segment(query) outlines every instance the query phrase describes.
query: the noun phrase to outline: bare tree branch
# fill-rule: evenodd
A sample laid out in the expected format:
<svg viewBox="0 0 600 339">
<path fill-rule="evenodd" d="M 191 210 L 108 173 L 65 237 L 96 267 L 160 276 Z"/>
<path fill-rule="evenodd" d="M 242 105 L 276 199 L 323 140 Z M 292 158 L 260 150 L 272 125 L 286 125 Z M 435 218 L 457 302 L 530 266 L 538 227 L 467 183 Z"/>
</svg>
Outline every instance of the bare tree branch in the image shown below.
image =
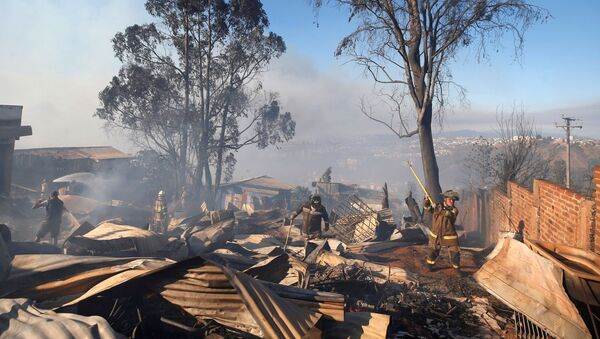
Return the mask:
<svg viewBox="0 0 600 339">
<path fill-rule="evenodd" d="M 401 131 L 393 127 L 393 115 L 392 120 L 388 123 L 375 117 L 372 111 L 372 107 L 370 105 L 368 108 L 363 97 L 361 100 L 361 111 L 364 115 L 370 119 L 383 125 L 393 132 L 397 137 L 401 139 L 410 137 L 414 135 L 418 134 L 418 128 L 412 131 L 408 131 L 401 119 L 401 122 L 404 131 Z"/>
</svg>

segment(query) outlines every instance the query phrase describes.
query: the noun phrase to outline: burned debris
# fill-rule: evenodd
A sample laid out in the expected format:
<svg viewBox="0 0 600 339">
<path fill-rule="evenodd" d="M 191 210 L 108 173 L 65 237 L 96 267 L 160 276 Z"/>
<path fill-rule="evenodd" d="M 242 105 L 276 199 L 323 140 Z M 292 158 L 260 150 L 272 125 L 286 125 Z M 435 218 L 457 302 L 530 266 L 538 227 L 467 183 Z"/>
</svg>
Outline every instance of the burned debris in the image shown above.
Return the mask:
<svg viewBox="0 0 600 339">
<path fill-rule="evenodd" d="M 415 152 L 387 154 L 390 146 L 356 159 L 356 144 L 325 145 L 337 151 L 350 149 L 340 158 L 306 156 L 322 152 L 323 135 L 342 127 L 316 115 L 310 123 L 319 140 L 309 140 L 311 153 L 279 148 L 294 137 L 297 123 L 281 104 L 303 101 L 284 99 L 266 83 L 284 84 L 261 77 L 286 50 L 284 39 L 270 30 L 267 11 L 261 0 L 215 1 L 147 0 L 145 6 L 152 23 L 130 25 L 109 40 L 121 67 L 99 94 L 95 114 L 107 127 L 127 132 L 135 156 L 110 146 L 14 148 L 16 140 L 32 134 L 31 126 L 21 126 L 21 106 L 0 105 L 0 339 L 17 337 L 64 338 L 360 338 L 600 338 L 600 166 L 584 195 L 534 176 L 547 167 L 534 152 L 538 137 L 523 115 L 499 120 L 503 136 L 499 152 L 488 141 L 479 146 L 481 186 L 499 181 L 500 187 L 456 187 L 442 187 L 440 174 L 448 168 L 435 158 L 450 151 L 434 147 L 433 121 L 443 122 L 444 102 L 450 102 L 451 62 L 461 48 L 480 39 L 482 52 L 489 39 L 510 31 L 522 43 L 522 30 L 550 16 L 542 8 L 520 1 L 478 6 L 459 1 L 334 1 L 363 24 L 341 42 L 335 54 L 348 56 L 376 80 L 379 104 L 392 110 L 389 123 L 376 117 L 366 95 L 359 108 L 366 117 L 385 125 L 401 139 L 415 135 L 420 139 L 407 149 L 419 149 L 421 168 L 414 169 Z M 295 158 L 284 169 L 267 165 L 259 155 L 250 159 L 261 169 L 242 168 L 251 178 L 240 180 L 236 173 L 239 151 L 252 146 L 293 153 L 276 161 Z M 316 179 L 289 174 L 296 168 L 308 174 L 326 161 L 353 170 L 365 162 L 371 178 L 336 179 L 331 165 Z M 391 168 L 365 160 L 378 158 L 409 163 L 389 187 L 380 170 Z M 265 174 L 261 171 L 287 177 L 294 185 Z M 366 142 L 390 143 L 372 134 Z M 317 12 L 327 2 L 309 1 Z M 512 165 L 498 170 L 497 160 Z M 291 59 L 278 65 L 299 64 Z"/>
<path fill-rule="evenodd" d="M 61 323 L 80 316 L 81 326 L 76 333 L 87 333 L 91 323 L 103 329 L 91 337 L 108 338 L 123 336 L 138 338 L 153 337 L 159 334 L 175 337 L 198 336 L 230 338 L 252 336 L 271 338 L 327 337 L 400 338 L 435 337 L 498 337 L 519 332 L 528 312 L 503 298 L 516 314 L 491 295 L 499 295 L 483 282 L 489 294 L 473 280 L 450 271 L 447 259 L 443 258 L 439 272 L 427 272 L 423 262 L 427 250 L 407 234 L 398 240 L 377 240 L 378 227 L 388 227 L 394 220 L 386 209 L 375 211 L 367 206 L 355 195 L 336 206 L 331 230 L 305 248 L 299 227 L 283 225 L 284 210 L 259 210 L 250 215 L 242 210 L 198 211 L 196 215 L 171 220 L 167 232 L 159 233 L 125 224 L 125 219 L 112 219 L 93 225 L 86 222 L 73 229 L 62 242 L 65 254 L 32 254 L 4 255 L 7 274 L 0 289 L 3 302 L 35 309 L 42 316 Z M 25 329 L 11 327 L 10 317 L 20 317 L 17 313 L 7 313 L 0 324 L 8 332 L 33 330 L 37 326 L 34 320 L 22 319 Z M 472 272 L 485 260 L 480 252 L 466 252 L 465 259 Z M 479 281 L 483 271 L 474 275 Z"/>
<path fill-rule="evenodd" d="M 231 338 L 255 337 L 278 338 L 323 337 L 401 338 L 522 337 L 596 337 L 597 315 L 598 256 L 576 249 L 541 241 L 501 239 L 495 248 L 461 248 L 462 273 L 454 270 L 446 248 L 442 250 L 436 270 L 432 271 L 426 265 L 428 228 L 420 215 L 405 217 L 398 226 L 387 202 L 380 207 L 366 204 L 358 195 L 337 196 L 330 211 L 330 228 L 314 239 L 304 239 L 300 221 L 290 224 L 285 209 L 236 208 L 212 210 L 204 203 L 195 211 L 189 210 L 184 214 L 165 214 L 165 228 L 150 229 L 150 223 L 156 221 L 149 209 L 145 212 L 147 223 L 136 221 L 139 208 L 107 205 L 89 198 L 70 194 L 60 195 L 75 221 L 65 223 L 56 248 L 47 243 L 32 247 L 11 238 L 10 228 L 4 227 L 0 249 L 3 278 L 0 290 L 3 305 L 15 311 L 3 310 L 0 326 L 7 333 L 34 331 L 39 326 L 34 317 L 52 319 L 47 328 L 66 327 L 84 336 L 103 338 L 121 337 L 146 338 L 157 336 Z M 407 205 L 413 215 L 419 206 L 409 196 Z M 14 327 L 10 319 L 18 319 L 22 327 Z M 79 327 L 69 327 L 71 319 L 77 319 Z M 92 225 L 93 216 L 104 220 Z M 39 246 L 53 247 L 53 251 L 42 250 Z M 95 325 L 101 331 L 88 334 Z M 541 271 L 531 273 L 532 266 Z"/>
<path fill-rule="evenodd" d="M 376 229 L 379 223 L 378 218 L 378 214 L 375 212 L 355 195 L 352 195 L 340 203 L 334 208 L 331 216 L 332 222 L 332 231 L 338 239 L 348 244 L 372 240 L 376 237 Z"/>
<path fill-rule="evenodd" d="M 20 242 L 22 233 L 12 236 L 13 227 L 2 226 L 0 245 L 0 328 L 7 335 L 43 330 L 56 333 L 56 337 L 74 335 L 93 338 L 207 337 L 212 338 L 319 338 L 465 338 L 516 337 L 597 338 L 600 256 L 581 249 L 526 237 L 518 239 L 500 238 L 495 246 L 461 247 L 460 271 L 446 248 L 442 248 L 435 268 L 426 263 L 432 231 L 411 194 L 406 200 L 408 215 L 395 219 L 386 184 L 378 206 L 370 196 L 360 196 L 356 190 L 342 194 L 320 191 L 331 206 L 328 218 L 323 218 L 318 237 L 304 236 L 305 218 L 290 219 L 286 204 L 276 208 L 271 203 L 288 201 L 286 186 L 266 176 L 233 184 L 218 209 L 205 202 L 182 209 L 180 203 L 140 207 L 124 201 L 103 201 L 65 191 L 57 196 L 65 204 L 65 215 L 56 244 Z M 311 199 L 301 213 L 318 211 L 321 199 Z M 456 233 L 461 242 L 468 234 L 463 224 Z M 151 203 L 166 201 L 165 194 L 152 196 Z M 259 184 L 281 187 L 267 192 Z M 30 197 L 39 203 L 37 192 Z M 318 183 L 322 188 L 333 183 Z M 42 327 L 38 318 L 46 319 Z"/>
</svg>

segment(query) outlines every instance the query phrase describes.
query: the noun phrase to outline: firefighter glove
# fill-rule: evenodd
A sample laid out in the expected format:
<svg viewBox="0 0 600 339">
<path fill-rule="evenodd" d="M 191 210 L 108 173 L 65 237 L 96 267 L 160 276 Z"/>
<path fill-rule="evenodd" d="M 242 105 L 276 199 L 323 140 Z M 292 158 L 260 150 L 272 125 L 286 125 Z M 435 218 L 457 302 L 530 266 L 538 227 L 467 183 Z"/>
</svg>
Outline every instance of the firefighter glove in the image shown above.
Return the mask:
<svg viewBox="0 0 600 339">
<path fill-rule="evenodd" d="M 426 208 L 428 208 L 432 205 L 431 204 L 428 198 L 426 197 L 425 197 L 423 202 L 423 206 Z"/>
</svg>

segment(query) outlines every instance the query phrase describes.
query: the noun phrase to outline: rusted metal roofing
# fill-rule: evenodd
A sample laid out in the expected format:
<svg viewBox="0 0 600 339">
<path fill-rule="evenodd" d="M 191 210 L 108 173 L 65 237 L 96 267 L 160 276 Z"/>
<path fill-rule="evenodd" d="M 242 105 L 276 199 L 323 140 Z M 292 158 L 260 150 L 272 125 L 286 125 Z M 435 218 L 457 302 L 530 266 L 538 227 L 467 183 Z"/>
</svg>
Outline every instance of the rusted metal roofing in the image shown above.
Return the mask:
<svg viewBox="0 0 600 339">
<path fill-rule="evenodd" d="M 494 251 L 488 256 L 488 260 L 474 275 L 476 281 L 491 294 L 521 314 L 544 331 L 557 338 L 591 338 L 591 335 L 577 308 L 572 302 L 563 287 L 563 271 L 549 260 L 535 253 L 524 244 L 513 239 L 507 238 L 499 241 Z"/>
<path fill-rule="evenodd" d="M 66 313 L 56 313 L 50 310 L 46 310 L 36 307 L 32 301 L 27 299 L 0 299 L 0 339 L 9 338 L 41 338 L 64 339 L 75 338 L 98 339 L 109 339 L 126 338 L 114 331 L 106 320 L 100 317 L 94 316 L 87 317 L 76 314 Z"/>
<path fill-rule="evenodd" d="M 245 270 L 244 273 L 245 273 L 257 279 L 277 283 L 288 286 L 296 286 L 304 288 L 308 283 L 308 264 L 305 263 L 296 258 L 285 253 L 282 253 L 281 255 L 270 257 Z"/>
<path fill-rule="evenodd" d="M 7 297 L 27 296 L 49 307 L 56 307 L 70 305 L 92 298 L 100 293 L 114 296 L 153 292 L 190 314 L 201 319 L 212 319 L 224 325 L 265 338 L 303 338 L 310 332 L 322 316 L 329 316 L 343 310 L 344 296 L 332 293 L 319 292 L 260 282 L 243 273 L 232 270 L 197 257 L 174 263 L 156 259 L 133 258 L 78 257 L 64 255 L 36 256 L 16 256 L 10 278 L 0 286 L 0 296 Z"/>
<path fill-rule="evenodd" d="M 125 250 L 134 246 L 138 255 L 142 257 L 159 255 L 160 251 L 164 249 L 168 244 L 167 238 L 161 234 L 154 233 L 154 232 L 127 225 L 121 225 L 109 222 L 104 222 L 89 232 L 83 235 L 72 237 L 69 242 L 80 247 L 104 253 L 109 253 L 121 250 Z"/>
<path fill-rule="evenodd" d="M 265 175 L 257 177 L 229 183 L 221 185 L 221 187 L 236 186 L 246 187 L 250 187 L 258 189 L 272 190 L 279 191 L 285 190 L 289 190 L 293 189 L 293 186 L 274 178 Z"/>
<path fill-rule="evenodd" d="M 22 149 L 15 150 L 15 155 L 24 155 L 40 157 L 46 157 L 69 160 L 86 159 L 91 159 L 97 161 L 102 160 L 125 159 L 133 157 L 111 146 L 95 146 L 93 147 L 60 147 L 44 148 Z"/>
<path fill-rule="evenodd" d="M 60 298 L 64 301 L 75 298 L 101 281 L 121 272 L 136 269 L 146 271 L 173 262 L 168 260 L 158 259 L 101 257 L 91 256 L 78 256 L 47 254 L 37 254 L 33 255 L 16 255 L 13 260 L 11 270 L 7 279 L 0 284 L 0 298 L 13 298 L 26 297 L 36 300 L 44 300 L 56 298 Z"/>
<path fill-rule="evenodd" d="M 189 267 L 185 275 L 179 279 L 163 285 L 160 292 L 163 298 L 181 307 L 188 313 L 200 318 L 211 318 L 224 325 L 265 338 L 302 338 L 312 329 L 320 318 L 321 314 L 311 310 L 301 308 L 272 292 L 256 280 L 243 273 L 207 263 L 199 267 Z"/>
<path fill-rule="evenodd" d="M 111 289 L 115 294 L 125 293 L 129 295 L 134 291 L 141 293 L 146 289 L 159 293 L 163 298 L 184 310 L 189 314 L 201 319 L 213 319 L 219 323 L 263 338 L 302 338 L 314 327 L 323 314 L 312 307 L 301 307 L 272 291 L 260 282 L 241 272 L 234 271 L 222 266 L 206 261 L 199 256 L 179 262 L 163 266 L 154 270 L 132 276 L 115 275 L 112 279 L 107 279 L 95 285 L 90 291 L 75 301 L 78 302 L 91 297 L 101 292 L 109 293 Z"/>
<path fill-rule="evenodd" d="M 570 296 L 582 302 L 596 306 L 600 306 L 600 255 L 584 249 L 542 241 L 525 239 L 525 244 L 535 252 L 551 261 L 565 272 L 566 287 Z"/>
</svg>

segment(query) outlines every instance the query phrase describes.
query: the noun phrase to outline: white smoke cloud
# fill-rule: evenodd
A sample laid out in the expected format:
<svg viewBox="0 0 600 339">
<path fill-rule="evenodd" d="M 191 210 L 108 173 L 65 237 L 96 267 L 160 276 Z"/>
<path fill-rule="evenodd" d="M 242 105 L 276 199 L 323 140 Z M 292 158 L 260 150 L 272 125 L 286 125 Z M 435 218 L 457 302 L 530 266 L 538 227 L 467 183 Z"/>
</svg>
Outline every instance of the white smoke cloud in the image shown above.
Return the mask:
<svg viewBox="0 0 600 339">
<path fill-rule="evenodd" d="M 110 41 L 114 34 L 132 24 L 150 21 L 142 0 L 130 1 L 111 0 L 90 2 L 69 0 L 43 1 L 4 0 L 0 2 L 0 63 L 0 104 L 24 105 L 23 123 L 32 125 L 34 134 L 18 141 L 17 147 L 112 145 L 126 151 L 133 151 L 135 147 L 124 137 L 117 134 L 108 135 L 103 128 L 103 122 L 92 116 L 99 103 L 97 96 L 118 70 L 119 64 L 114 55 Z M 385 128 L 369 120 L 360 113 L 360 97 L 372 95 L 372 80 L 357 76 L 358 72 L 353 64 L 333 66 L 323 70 L 296 46 L 290 46 L 290 51 L 273 63 L 263 80 L 264 87 L 280 92 L 283 108 L 291 112 L 297 122 L 295 142 L 325 138 L 356 137 L 389 133 Z M 559 121 L 561 113 L 580 117 L 585 126 L 580 135 L 600 135 L 599 103 L 559 105 L 560 109 L 525 107 L 527 113 L 534 117 L 541 131 L 548 134 L 555 130 L 554 122 Z M 468 129 L 485 131 L 493 129 L 496 123 L 495 103 L 491 100 L 485 103 L 474 102 L 472 108 L 456 107 L 446 117 L 445 131 Z M 502 82 L 494 82 L 493 92 L 501 92 Z M 503 97 L 497 100 L 502 103 L 511 99 Z"/>
<path fill-rule="evenodd" d="M 122 30 L 129 24 L 147 21 L 142 1 L 135 2 L 114 0 L 98 2 L 60 1 L 49 2 L 40 0 L 26 1 L 9 0 L 0 2 L 0 47 L 0 98 L 0 104 L 23 105 L 23 123 L 32 125 L 34 135 L 22 138 L 17 143 L 17 147 L 113 145 L 127 151 L 132 147 L 123 136 L 109 135 L 103 129 L 103 122 L 92 116 L 99 102 L 97 96 L 100 90 L 106 86 L 113 75 L 118 71 L 119 65 L 113 54 L 111 40 L 115 33 Z"/>
</svg>

